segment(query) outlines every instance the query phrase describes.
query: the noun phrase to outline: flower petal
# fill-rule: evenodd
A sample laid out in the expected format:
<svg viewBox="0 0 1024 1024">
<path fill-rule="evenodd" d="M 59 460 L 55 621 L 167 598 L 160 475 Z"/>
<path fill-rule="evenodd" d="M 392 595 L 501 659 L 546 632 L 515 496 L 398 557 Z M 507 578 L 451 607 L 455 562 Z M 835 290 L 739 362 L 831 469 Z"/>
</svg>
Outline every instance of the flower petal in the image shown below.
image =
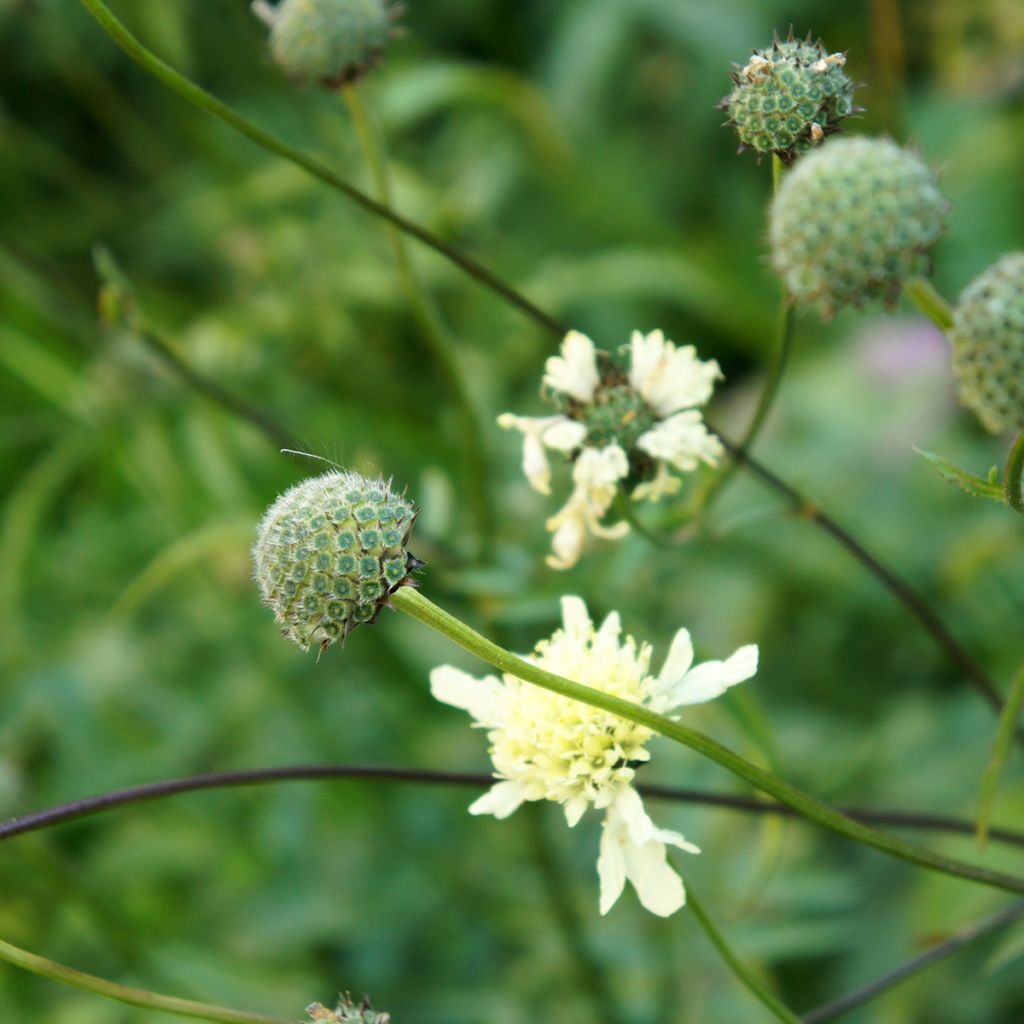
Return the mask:
<svg viewBox="0 0 1024 1024">
<path fill-rule="evenodd" d="M 583 599 L 574 595 L 566 595 L 561 598 L 561 605 L 564 633 L 572 640 L 581 645 L 590 641 L 593 624 Z"/>
<path fill-rule="evenodd" d="M 430 674 L 431 691 L 435 699 L 468 712 L 481 725 L 492 728 L 500 726 L 504 720 L 505 687 L 494 675 L 479 679 L 452 666 L 444 665 L 432 670 Z"/>
<path fill-rule="evenodd" d="M 607 914 L 619 897 L 624 889 L 626 877 L 626 867 L 622 844 L 622 834 L 606 820 L 601 835 L 599 856 L 597 864 L 597 868 L 600 884 L 600 899 L 599 908 L 602 915 Z"/>
<path fill-rule="evenodd" d="M 641 845 L 628 841 L 622 847 L 626 876 L 635 888 L 641 903 L 646 909 L 661 917 L 668 917 L 685 905 L 685 890 L 681 879 L 667 862 L 666 846 L 655 838 Z"/>
<path fill-rule="evenodd" d="M 568 800 L 564 805 L 564 811 L 569 827 L 574 827 L 578 824 L 590 803 L 586 796 L 579 795 Z"/>
<path fill-rule="evenodd" d="M 711 700 L 725 692 L 728 688 L 752 677 L 757 672 L 758 658 L 758 649 L 756 645 L 748 645 L 741 648 L 725 661 L 710 661 L 694 667 L 671 689 L 666 710 L 681 706 L 701 703 Z"/>
<path fill-rule="evenodd" d="M 593 342 L 579 331 L 570 331 L 565 337 L 561 346 L 561 355 L 550 357 L 546 362 L 543 383 L 554 390 L 567 394 L 582 402 L 590 402 L 599 382 L 599 378 Z"/>
<path fill-rule="evenodd" d="M 470 806 L 469 812 L 474 815 L 491 814 L 499 820 L 509 817 L 525 800 L 525 787 L 522 782 L 513 780 L 505 780 L 497 783 L 481 797 Z"/>
<path fill-rule="evenodd" d="M 693 471 L 702 461 L 714 466 L 724 451 L 721 442 L 707 430 L 700 412 L 696 410 L 686 410 L 660 422 L 637 440 L 637 447 L 657 460 L 661 460 L 683 471 Z"/>
<path fill-rule="evenodd" d="M 655 826 L 644 808 L 640 795 L 632 786 L 624 785 L 618 792 L 609 808 L 608 819 L 613 825 L 622 824 L 628 832 L 631 840 L 640 846 L 648 841 L 653 833 Z"/>
<path fill-rule="evenodd" d="M 543 431 L 542 440 L 547 447 L 568 453 L 581 446 L 587 435 L 587 428 L 584 424 L 566 417 L 560 417 L 556 422 L 552 424 Z"/>
</svg>

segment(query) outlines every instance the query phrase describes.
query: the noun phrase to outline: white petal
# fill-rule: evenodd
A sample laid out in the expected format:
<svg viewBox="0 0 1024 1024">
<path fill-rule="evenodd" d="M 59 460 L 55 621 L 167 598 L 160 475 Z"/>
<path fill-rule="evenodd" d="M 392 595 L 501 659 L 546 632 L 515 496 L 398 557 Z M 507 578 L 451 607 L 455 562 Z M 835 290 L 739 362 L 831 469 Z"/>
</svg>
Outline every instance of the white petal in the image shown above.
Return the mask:
<svg viewBox="0 0 1024 1024">
<path fill-rule="evenodd" d="M 552 568 L 562 570 L 568 569 L 575 565 L 578 560 L 584 544 L 585 530 L 584 522 L 579 517 L 568 517 L 560 519 L 556 516 L 548 520 L 548 528 L 555 531 L 552 540 L 553 553 L 546 558 L 546 563 Z"/>
<path fill-rule="evenodd" d="M 562 342 L 561 355 L 550 357 L 546 363 L 543 381 L 546 386 L 571 396 L 582 402 L 589 402 L 592 398 L 599 381 L 593 342 L 579 331 L 570 331 Z"/>
<path fill-rule="evenodd" d="M 581 446 L 587 435 L 587 429 L 584 424 L 566 417 L 562 417 L 545 429 L 542 435 L 542 441 L 548 447 L 568 453 Z"/>
<path fill-rule="evenodd" d="M 572 595 L 566 595 L 561 598 L 561 605 L 564 631 L 568 637 L 582 644 L 589 641 L 593 625 L 585 603 L 582 598 Z"/>
<path fill-rule="evenodd" d="M 495 677 L 489 676 L 479 679 L 452 666 L 444 665 L 432 670 L 430 674 L 431 692 L 437 700 L 468 712 L 480 724 L 489 727 L 497 727 L 502 724 L 505 695 L 504 685 Z"/>
<path fill-rule="evenodd" d="M 618 612 L 614 611 L 608 614 L 597 631 L 596 640 L 599 643 L 613 644 L 616 650 L 618 649 L 617 639 L 621 632 L 621 620 Z"/>
<path fill-rule="evenodd" d="M 701 461 L 714 466 L 723 453 L 721 442 L 707 430 L 700 412 L 696 410 L 687 410 L 662 421 L 641 436 L 637 441 L 637 447 L 658 460 L 662 460 L 683 471 L 693 471 Z"/>
<path fill-rule="evenodd" d="M 667 862 L 667 852 L 664 844 L 652 838 L 641 846 L 627 840 L 622 849 L 627 877 L 636 890 L 641 903 L 646 909 L 659 916 L 668 917 L 685 905 L 685 892 L 682 881 Z"/>
<path fill-rule="evenodd" d="M 681 680 L 692 665 L 694 652 L 691 637 L 687 629 L 682 628 L 677 631 L 659 676 L 659 682 L 669 686 Z"/>
<path fill-rule="evenodd" d="M 589 805 L 590 801 L 584 796 L 577 796 L 568 800 L 564 805 L 564 810 L 567 822 L 570 827 L 574 827 L 578 824 Z"/>
<path fill-rule="evenodd" d="M 697 666 L 687 673 L 671 691 L 666 709 L 706 702 L 724 693 L 728 688 L 752 677 L 757 672 L 758 658 L 758 649 L 756 645 L 748 645 L 741 648 L 726 661 L 710 661 Z"/>
<path fill-rule="evenodd" d="M 470 806 L 469 811 L 472 815 L 492 814 L 498 819 L 504 819 L 511 815 L 523 802 L 525 798 L 525 786 L 520 781 L 502 781 L 497 783 L 486 793 Z"/>
<path fill-rule="evenodd" d="M 624 825 L 632 842 L 642 845 L 650 839 L 655 827 L 645 810 L 639 793 L 629 785 L 625 785 L 618 792 L 609 808 L 608 815 L 609 822 L 614 825 Z"/>
<path fill-rule="evenodd" d="M 647 500 L 656 501 L 663 497 L 677 493 L 681 489 L 682 482 L 678 477 L 669 473 L 667 463 L 659 458 L 656 462 L 656 474 L 652 480 L 637 485 L 633 490 L 631 496 L 632 500 L 637 501 Z"/>
<path fill-rule="evenodd" d="M 523 471 L 532 487 L 542 494 L 550 493 L 550 469 L 544 449 L 542 438 L 552 428 L 567 420 L 564 416 L 541 417 L 520 417 L 510 413 L 504 413 L 498 417 L 497 422 L 502 429 L 517 429 L 524 434 L 523 463 Z"/>
<path fill-rule="evenodd" d="M 672 845 L 686 852 L 693 854 L 700 854 L 701 850 L 694 844 L 688 841 L 679 833 L 674 831 L 656 828 L 652 832 L 652 838 L 660 842 L 668 845 Z"/>
<path fill-rule="evenodd" d="M 624 888 L 626 877 L 625 859 L 622 847 L 622 834 L 606 820 L 601 836 L 599 856 L 597 866 L 600 884 L 600 912 L 603 916 L 609 911 L 621 894 Z"/>
<path fill-rule="evenodd" d="M 644 336 L 635 331 L 631 344 L 631 362 L 630 379 L 633 386 L 661 416 L 669 416 L 680 410 L 704 404 L 711 396 L 715 381 L 722 376 L 717 361 L 700 361 L 693 346 L 678 347 L 666 340 L 660 330 Z"/>
</svg>

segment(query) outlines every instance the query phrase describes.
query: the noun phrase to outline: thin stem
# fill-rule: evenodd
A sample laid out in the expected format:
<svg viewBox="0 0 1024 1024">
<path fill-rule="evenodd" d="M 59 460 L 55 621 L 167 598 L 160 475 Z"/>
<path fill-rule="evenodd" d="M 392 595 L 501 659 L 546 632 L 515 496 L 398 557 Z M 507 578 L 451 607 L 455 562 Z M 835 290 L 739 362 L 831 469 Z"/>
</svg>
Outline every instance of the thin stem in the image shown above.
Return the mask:
<svg viewBox="0 0 1024 1024">
<path fill-rule="evenodd" d="M 771 159 L 772 181 L 772 186 L 773 196 L 777 194 L 781 185 L 783 177 L 785 173 L 785 165 L 777 153 L 773 153 Z"/>
<path fill-rule="evenodd" d="M 836 1019 L 874 999 L 879 995 L 934 963 L 953 955 L 978 939 L 1004 929 L 1024 917 L 1024 902 L 1018 902 L 1005 909 L 979 922 L 959 929 L 949 938 L 890 972 L 841 998 L 810 1011 L 802 1017 L 803 1024 L 819 1024 Z"/>
<path fill-rule="evenodd" d="M 168 65 L 142 44 L 117 18 L 101 0 L 79 0 L 84 7 L 108 34 L 132 59 L 182 98 L 224 122 L 264 149 L 290 161 L 371 213 L 392 223 L 399 229 L 436 251 L 546 329 L 561 336 L 567 331 L 564 325 L 540 309 L 514 288 L 478 261 L 445 242 L 427 229 L 370 197 L 341 178 L 325 163 L 305 153 L 257 125 Z"/>
<path fill-rule="evenodd" d="M 953 312 L 949 304 L 937 291 L 928 279 L 916 276 L 904 284 L 904 294 L 916 305 L 919 310 L 944 332 L 948 331 L 953 325 Z"/>
<path fill-rule="evenodd" d="M 248 422 L 262 433 L 279 449 L 296 449 L 300 446 L 298 441 L 274 419 L 255 405 L 229 391 L 217 382 L 206 377 L 194 369 L 183 359 L 172 345 L 153 330 L 142 328 L 136 331 L 137 336 L 190 387 L 230 413 Z"/>
<path fill-rule="evenodd" d="M 1024 514 L 1024 430 L 1022 430 L 1012 447 L 1009 454 L 1004 473 L 1004 487 L 1006 500 L 1010 507 L 1019 513 Z"/>
<path fill-rule="evenodd" d="M 586 931 L 575 903 L 573 890 L 545 831 L 539 807 L 529 807 L 526 817 L 535 859 L 546 893 L 548 905 L 561 933 L 567 950 L 577 974 L 580 987 L 590 1001 L 594 1021 L 606 1019 L 623 1022 L 627 1019 L 607 983 L 604 970 L 593 954 L 587 940 Z"/>
<path fill-rule="evenodd" d="M 417 619 L 493 667 L 565 697 L 585 703 L 651 729 L 709 758 L 758 789 L 775 797 L 818 825 L 895 857 L 931 870 L 1024 895 L 1024 879 L 985 869 L 938 854 L 897 837 L 857 822 L 830 806 L 754 765 L 709 737 L 647 708 L 543 670 L 496 645 L 410 587 L 404 587 L 391 596 L 393 606 Z"/>
<path fill-rule="evenodd" d="M 494 513 L 491 500 L 490 463 L 484 444 L 484 433 L 479 412 L 471 397 L 464 374 L 460 366 L 455 345 L 435 306 L 423 288 L 412 264 L 404 236 L 393 224 L 387 224 L 387 231 L 393 252 L 401 286 L 432 356 L 459 411 L 462 423 L 460 432 L 466 465 L 468 500 L 476 521 L 479 553 L 487 553 L 494 533 Z M 378 201 L 388 207 L 393 206 L 386 160 L 357 85 L 351 84 L 342 87 L 342 93 L 351 116 L 373 179 Z"/>
<path fill-rule="evenodd" d="M 284 1019 L 225 1008 L 125 986 L 77 970 L 60 963 L 42 957 L 0 940 L 0 960 L 50 980 L 55 981 L 138 1008 L 226 1024 L 295 1024 Z"/>
<path fill-rule="evenodd" d="M 1007 759 L 1015 727 L 1018 721 L 1024 701 L 1024 668 L 1018 674 L 1013 684 L 1003 713 L 999 721 L 991 755 L 983 776 L 980 793 L 977 826 L 977 841 L 980 848 L 984 850 L 988 836 L 988 826 L 992 803 Z"/>
<path fill-rule="evenodd" d="M 796 514 L 814 523 L 837 542 L 874 576 L 911 613 L 937 646 L 975 687 L 998 714 L 1003 712 L 1003 701 L 995 685 L 984 670 L 966 651 L 940 618 L 910 584 L 885 565 L 844 527 L 805 496 L 739 447 L 715 431 L 727 450 L 765 484 L 786 498 Z M 1024 743 L 1024 731 L 1018 728 L 1016 734 L 1017 740 Z"/>
<path fill-rule="evenodd" d="M 185 793 L 288 782 L 340 780 L 357 780 L 419 784 L 455 785 L 471 788 L 488 788 L 495 780 L 488 774 L 377 766 L 320 764 L 208 773 L 138 785 L 72 801 L 10 819 L 0 825 L 0 841 L 82 819 L 124 806 L 153 801 Z M 705 790 L 639 783 L 636 788 L 646 798 L 729 809 L 760 815 L 770 814 L 790 818 L 802 817 L 786 805 L 756 797 L 710 792 Z M 971 835 L 976 827 L 970 820 L 943 815 L 873 808 L 845 807 L 842 812 L 854 820 L 909 829 Z M 995 827 L 988 831 L 991 840 L 1024 848 L 1024 832 Z"/>
<path fill-rule="evenodd" d="M 631 528 L 653 545 L 662 548 L 672 548 L 676 546 L 672 537 L 658 532 L 644 524 L 637 515 L 632 498 L 620 487 L 616 493 L 614 502 L 615 508 L 621 519 L 629 524 Z"/>
<path fill-rule="evenodd" d="M 800 1019 L 768 990 L 750 969 L 746 967 L 731 947 L 722 933 L 716 926 L 697 897 L 691 885 L 687 884 L 687 903 L 704 932 L 733 974 L 755 999 L 763 1005 L 775 1018 L 788 1024 L 801 1024 Z"/>
</svg>

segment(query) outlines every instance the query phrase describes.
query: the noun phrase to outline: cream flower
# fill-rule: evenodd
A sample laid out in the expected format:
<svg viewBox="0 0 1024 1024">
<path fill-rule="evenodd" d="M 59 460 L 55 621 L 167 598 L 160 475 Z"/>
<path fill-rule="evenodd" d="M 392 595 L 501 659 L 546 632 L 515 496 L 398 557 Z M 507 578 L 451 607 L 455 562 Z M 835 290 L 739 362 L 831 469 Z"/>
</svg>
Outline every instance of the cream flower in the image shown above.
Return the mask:
<svg viewBox="0 0 1024 1024">
<path fill-rule="evenodd" d="M 550 493 L 551 472 L 545 449 L 559 450 L 574 460 L 572 492 L 564 507 L 546 522 L 554 537 L 548 563 L 558 569 L 568 569 L 578 560 L 588 533 L 613 540 L 626 534 L 629 528 L 624 521 L 608 527 L 602 523 L 619 486 L 626 488 L 634 500 L 656 500 L 679 491 L 681 484 L 675 473 L 693 471 L 702 463 L 714 466 L 724 452 L 721 443 L 706 427 L 698 407 L 708 401 L 721 374 L 717 361 L 700 361 L 693 346 L 677 347 L 658 330 L 646 335 L 634 331 L 628 350 L 628 368 L 619 364 L 625 360 L 597 351 L 592 341 L 578 331 L 570 331 L 562 342 L 561 353 L 546 360 L 543 388 L 559 409 L 559 414 L 546 417 L 520 417 L 508 412 L 498 418 L 499 426 L 524 433 L 523 469 L 532 487 L 542 493 Z"/>
<path fill-rule="evenodd" d="M 431 673 L 431 689 L 436 699 L 469 712 L 477 725 L 487 729 L 495 776 L 499 781 L 470 807 L 470 813 L 506 818 L 524 802 L 547 799 L 561 804 L 570 828 L 576 825 L 589 807 L 605 811 L 598 863 L 601 914 L 607 913 L 629 880 L 645 908 L 662 917 L 672 914 L 686 903 L 683 883 L 666 861 L 669 844 L 692 854 L 700 851 L 679 833 L 655 827 L 632 784 L 637 764 L 649 760 L 648 743 L 656 734 L 650 729 L 508 675 L 478 679 L 450 666 L 441 666 Z M 619 616 L 612 612 L 596 630 L 580 597 L 562 598 L 563 626 L 548 640 L 541 641 L 527 660 L 551 672 L 663 713 L 713 699 L 730 687 L 751 677 L 757 669 L 757 646 L 745 646 L 728 659 L 693 666 L 693 649 L 687 630 L 678 630 L 660 674 L 650 675 L 651 647 L 622 636 Z"/>
</svg>

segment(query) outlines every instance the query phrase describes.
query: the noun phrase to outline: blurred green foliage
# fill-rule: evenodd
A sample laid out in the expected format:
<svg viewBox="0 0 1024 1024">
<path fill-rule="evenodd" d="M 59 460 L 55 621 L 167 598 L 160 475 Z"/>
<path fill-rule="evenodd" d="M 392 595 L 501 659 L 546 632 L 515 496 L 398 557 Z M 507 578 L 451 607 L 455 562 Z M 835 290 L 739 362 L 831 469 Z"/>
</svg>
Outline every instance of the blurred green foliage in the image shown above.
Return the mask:
<svg viewBox="0 0 1024 1024">
<path fill-rule="evenodd" d="M 675 627 L 689 625 L 705 658 L 757 641 L 763 665 L 753 684 L 687 720 L 826 800 L 972 814 L 995 719 L 873 579 L 751 479 L 736 478 L 705 535 L 667 555 L 637 539 L 593 548 L 579 568 L 562 576 L 543 568 L 545 503 L 521 479 L 517 440 L 492 425 L 499 411 L 538 412 L 537 379 L 553 340 L 433 254 L 415 248 L 416 268 L 442 307 L 486 425 L 499 537 L 483 563 L 472 563 L 457 414 L 400 293 L 383 225 L 182 102 L 133 66 L 71 0 L 0 2 L 0 480 L 0 817 L 124 784 L 199 771 L 323 760 L 486 770 L 485 738 L 427 693 L 428 669 L 462 657 L 412 621 L 389 616 L 316 663 L 279 637 L 250 580 L 251 529 L 266 503 L 317 465 L 280 455 L 263 434 L 187 386 L 139 336 L 98 324 L 92 247 L 107 244 L 133 282 L 150 324 L 195 369 L 271 415 L 310 452 L 395 478 L 424 508 L 417 534 L 427 594 L 519 650 L 551 631 L 561 592 L 582 593 L 597 615 L 618 607 L 628 630 L 665 649 Z M 1014 0 L 824 3 L 769 0 L 436 0 L 410 4 L 407 34 L 364 87 L 389 147 L 399 209 L 489 262 L 540 304 L 610 346 L 654 326 L 720 360 L 728 375 L 714 420 L 741 429 L 769 355 L 779 293 L 762 251 L 769 165 L 739 157 L 714 103 L 728 88 L 728 66 L 791 24 L 847 51 L 867 115 L 850 127 L 913 141 L 941 174 L 955 212 L 936 256 L 936 285 L 950 298 L 1000 254 L 1024 242 L 1024 13 Z M 46 955 L 131 984 L 289 1017 L 341 988 L 367 992 L 401 1024 L 560 1024 L 599 1019 L 654 1024 L 761 1019 L 684 911 L 666 923 L 643 914 L 630 892 L 605 920 L 597 915 L 595 823 L 568 832 L 553 805 L 500 822 L 468 817 L 469 792 L 341 782 L 193 795 L 10 841 L 0 849 L 0 935 Z M 982 475 L 1006 453 L 954 407 L 944 341 L 916 316 L 869 313 L 800 321 L 798 353 L 759 454 L 814 496 L 923 590 L 1004 688 L 1022 659 L 1022 521 L 945 483 L 911 448 L 918 444 Z M 794 823 L 666 804 L 656 816 L 704 848 L 684 869 L 736 947 L 799 1011 L 866 981 L 1002 901 L 997 893 L 918 872 Z M 292 87 L 267 60 L 263 30 L 241 1 L 119 2 L 116 10 L 162 56 L 257 121 L 369 183 L 351 124 L 337 95 Z M 848 1019 L 852 1022 L 1017 1022 L 1024 1018 L 1019 929 L 936 967 Z M 35 1024 L 135 1024 L 153 1017 L 0 968 L 0 1019 Z M 601 1016 L 578 978 L 548 897 L 552 881 L 579 912 L 591 952 L 620 1006 Z M 730 790 L 722 772 L 662 741 L 644 778 Z M 1020 874 L 1021 852 L 933 836 L 934 847 Z M 996 824 L 1023 820 L 1024 782 L 1014 755 L 995 803 Z M 562 877 L 545 877 L 538 840 Z"/>
</svg>

